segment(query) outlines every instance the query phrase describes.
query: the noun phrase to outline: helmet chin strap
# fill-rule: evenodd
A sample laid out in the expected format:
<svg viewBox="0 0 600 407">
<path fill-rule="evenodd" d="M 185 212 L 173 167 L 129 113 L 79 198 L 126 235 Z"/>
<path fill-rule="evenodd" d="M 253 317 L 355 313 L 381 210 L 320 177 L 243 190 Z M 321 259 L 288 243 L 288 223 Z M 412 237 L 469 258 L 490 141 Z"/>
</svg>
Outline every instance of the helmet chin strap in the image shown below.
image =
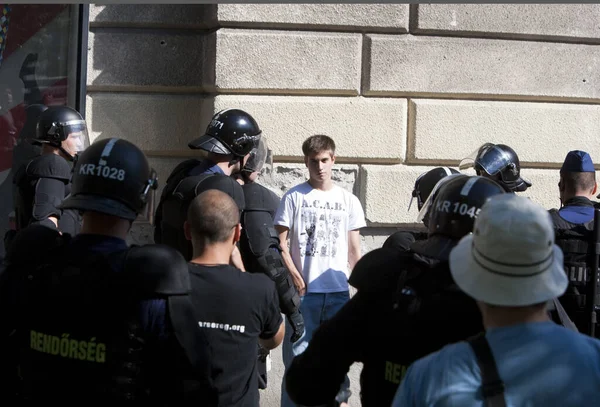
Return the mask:
<svg viewBox="0 0 600 407">
<path fill-rule="evenodd" d="M 76 161 L 75 156 L 77 155 L 72 155 L 68 152 L 62 147 L 62 143 L 56 144 L 52 142 L 48 143 L 50 145 L 53 147 L 58 148 L 64 155 L 68 161 L 74 162 Z"/>
<path fill-rule="evenodd" d="M 229 165 L 230 167 L 238 163 L 239 161 L 240 165 L 240 172 L 243 168 L 245 163 L 243 163 L 243 156 L 241 157 L 234 155 L 232 159 L 229 161 Z"/>
<path fill-rule="evenodd" d="M 67 159 L 72 162 L 75 162 L 75 155 L 72 155 L 65 150 L 62 146 L 61 144 L 60 146 L 56 147 L 67 157 L 68 157 Z"/>
</svg>

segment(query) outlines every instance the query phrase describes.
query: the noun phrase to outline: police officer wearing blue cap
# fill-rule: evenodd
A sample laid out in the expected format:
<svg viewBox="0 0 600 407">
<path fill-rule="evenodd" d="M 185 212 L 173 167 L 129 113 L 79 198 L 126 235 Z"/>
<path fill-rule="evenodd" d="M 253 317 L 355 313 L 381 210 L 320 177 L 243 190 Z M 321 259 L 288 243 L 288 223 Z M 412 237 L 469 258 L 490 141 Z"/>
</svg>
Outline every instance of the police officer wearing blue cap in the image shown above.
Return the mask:
<svg viewBox="0 0 600 407">
<path fill-rule="evenodd" d="M 561 203 L 561 209 L 553 209 L 549 211 L 553 221 L 556 235 L 556 244 L 561 247 L 564 254 L 564 265 L 569 281 L 569 286 L 566 292 L 559 300 L 570 318 L 572 319 L 580 332 L 586 333 L 589 329 L 588 319 L 585 306 L 587 287 L 591 275 L 593 251 L 590 245 L 593 236 L 594 206 L 598 204 L 592 201 L 597 193 L 597 186 L 594 166 L 590 156 L 586 151 L 574 150 L 567 154 L 560 171 L 559 191 Z M 565 323 L 556 315 L 556 322 Z"/>
<path fill-rule="evenodd" d="M 560 171 L 559 192 L 562 206 L 558 213 L 561 219 L 572 224 L 583 224 L 593 220 L 594 212 L 594 203 L 592 200 L 597 191 L 597 186 L 595 174 L 595 169 L 590 155 L 586 152 L 578 150 L 568 152 Z M 562 226 L 569 226 L 565 224 Z"/>
</svg>

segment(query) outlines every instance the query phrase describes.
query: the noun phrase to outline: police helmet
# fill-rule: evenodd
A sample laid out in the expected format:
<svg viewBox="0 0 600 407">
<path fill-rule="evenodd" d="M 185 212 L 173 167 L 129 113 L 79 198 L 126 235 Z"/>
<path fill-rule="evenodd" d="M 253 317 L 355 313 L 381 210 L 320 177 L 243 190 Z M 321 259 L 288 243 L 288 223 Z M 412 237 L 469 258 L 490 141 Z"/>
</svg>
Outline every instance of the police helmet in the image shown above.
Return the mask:
<svg viewBox="0 0 600 407">
<path fill-rule="evenodd" d="M 44 144 L 48 144 L 58 148 L 69 157 L 73 157 L 72 152 L 65 151 L 61 143 L 71 137 L 74 141 L 73 145 L 75 154 L 82 152 L 89 146 L 89 139 L 86 122 L 80 114 L 75 110 L 66 106 L 50 106 L 40 114 L 37 122 L 36 131 L 34 142 Z"/>
<path fill-rule="evenodd" d="M 409 204 L 409 211 L 414 199 L 416 198 L 418 210 L 420 211 L 436 184 L 443 178 L 452 174 L 459 174 L 457 170 L 447 167 L 438 167 L 420 175 L 415 182 L 411 200 Z"/>
<path fill-rule="evenodd" d="M 429 236 L 437 234 L 445 235 L 452 238 L 459 239 L 472 231 L 474 221 L 484 203 L 492 196 L 506 192 L 503 187 L 496 182 L 488 178 L 480 176 L 468 176 L 464 174 L 459 174 L 444 178 L 440 181 L 422 209 L 428 211 L 430 219 L 428 229 Z"/>
<path fill-rule="evenodd" d="M 151 196 L 151 190 L 156 189 L 158 185 L 156 172 L 151 168 L 145 155 L 137 146 L 126 140 L 115 138 L 97 140 L 82 153 L 75 165 L 70 196 L 62 203 L 61 208 L 97 212 L 118 217 L 132 221 L 136 219 L 137 215 L 143 212 Z"/>
<path fill-rule="evenodd" d="M 204 135 L 190 142 L 188 145 L 191 149 L 200 149 L 217 154 L 226 155 L 232 154 L 239 158 L 243 157 L 249 153 L 253 148 L 257 146 L 262 132 L 254 118 L 245 111 L 237 109 L 225 109 L 214 115 L 206 130 Z"/>
<path fill-rule="evenodd" d="M 496 181 L 505 188 L 507 192 L 522 192 L 532 185 L 531 182 L 520 176 L 520 164 L 519 159 L 515 151 L 509 146 L 502 144 L 485 143 L 468 156 L 462 160 L 459 166 L 460 170 L 473 167 L 478 175 L 485 176 Z"/>
<path fill-rule="evenodd" d="M 505 189 L 495 181 L 481 176 L 470 176 L 463 174 L 457 174 L 443 178 L 436 186 L 429 197 L 419 215 L 421 217 L 425 213 L 429 215 L 428 230 L 428 240 L 421 242 L 415 242 L 411 247 L 412 251 L 432 257 L 446 260 L 452 247 L 464 236 L 472 232 L 474 222 L 482 207 L 488 199 L 495 195 L 506 193 Z"/>
</svg>

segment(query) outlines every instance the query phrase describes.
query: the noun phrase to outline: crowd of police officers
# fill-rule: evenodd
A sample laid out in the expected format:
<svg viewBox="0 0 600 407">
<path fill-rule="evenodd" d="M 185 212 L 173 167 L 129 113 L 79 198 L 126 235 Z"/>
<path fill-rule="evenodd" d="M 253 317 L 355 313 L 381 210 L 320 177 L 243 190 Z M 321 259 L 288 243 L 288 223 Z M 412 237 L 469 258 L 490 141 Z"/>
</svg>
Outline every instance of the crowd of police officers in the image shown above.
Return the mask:
<svg viewBox="0 0 600 407">
<path fill-rule="evenodd" d="M 6 253 L 0 273 L 0 344 L 1 398 L 4 405 L 24 405 L 38 401 L 71 403 L 116 402 L 161 405 L 217 405 L 208 367 L 210 345 L 190 320 L 193 310 L 187 264 L 192 252 L 183 227 L 191 200 L 207 189 L 219 189 L 232 197 L 241 211 L 242 236 L 231 263 L 244 271 L 267 274 L 276 285 L 280 306 L 294 330 L 292 342 L 304 334 L 299 295 L 282 260 L 280 244 L 272 222 L 280 198 L 256 181 L 270 157 L 266 139 L 253 117 L 240 109 L 225 109 L 214 116 L 201 137 L 190 142 L 189 148 L 204 150 L 205 158 L 182 161 L 167 179 L 155 212 L 152 199 L 159 180 L 140 148 L 122 138 L 101 139 L 89 146 L 86 124 L 81 115 L 70 107 L 37 105 L 30 110 L 37 116 L 34 143 L 42 146 L 42 153 L 21 166 L 14 177 L 15 228 L 5 235 Z M 484 329 L 475 302 L 458 289 L 449 272 L 448 253 L 470 231 L 483 204 L 494 195 L 525 191 L 532 184 L 521 176 L 518 155 L 508 145 L 485 143 L 460 163 L 459 171 L 472 167 L 478 175 L 470 176 L 448 167 L 435 168 L 417 178 L 413 192 L 426 233 L 396 232 L 381 247 L 366 254 L 355 267 L 349 282 L 358 292 L 334 317 L 316 331 L 307 350 L 295 358 L 284 379 L 292 400 L 304 406 L 334 405 L 340 385 L 353 362 L 362 362 L 361 397 L 363 406 L 389 405 L 409 364 L 449 343 L 475 336 Z M 587 152 L 571 151 L 560 170 L 560 210 L 550 210 L 556 229 L 557 242 L 565 252 L 565 270 L 571 282 L 568 292 L 549 308 L 556 322 L 594 336 L 595 324 L 591 318 L 599 301 L 593 282 L 598 280 L 598 230 L 594 230 L 596 182 L 594 166 Z M 124 242 L 135 218 L 149 214 L 153 216 L 155 245 L 129 246 Z M 266 367 L 259 363 L 260 379 L 256 386 L 266 387 Z M 258 359 L 264 362 L 264 352 L 257 349 Z"/>
</svg>

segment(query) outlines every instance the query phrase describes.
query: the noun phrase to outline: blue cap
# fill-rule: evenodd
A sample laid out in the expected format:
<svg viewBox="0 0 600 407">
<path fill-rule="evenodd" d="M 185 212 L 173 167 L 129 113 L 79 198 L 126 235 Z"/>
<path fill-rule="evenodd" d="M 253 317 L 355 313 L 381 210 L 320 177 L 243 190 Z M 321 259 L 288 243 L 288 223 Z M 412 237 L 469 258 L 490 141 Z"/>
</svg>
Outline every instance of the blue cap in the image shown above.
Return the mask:
<svg viewBox="0 0 600 407">
<path fill-rule="evenodd" d="M 582 151 L 578 150 L 574 150 L 569 152 L 566 157 L 561 168 L 561 172 L 595 172 L 594 165 L 590 156 L 587 152 Z"/>
</svg>

